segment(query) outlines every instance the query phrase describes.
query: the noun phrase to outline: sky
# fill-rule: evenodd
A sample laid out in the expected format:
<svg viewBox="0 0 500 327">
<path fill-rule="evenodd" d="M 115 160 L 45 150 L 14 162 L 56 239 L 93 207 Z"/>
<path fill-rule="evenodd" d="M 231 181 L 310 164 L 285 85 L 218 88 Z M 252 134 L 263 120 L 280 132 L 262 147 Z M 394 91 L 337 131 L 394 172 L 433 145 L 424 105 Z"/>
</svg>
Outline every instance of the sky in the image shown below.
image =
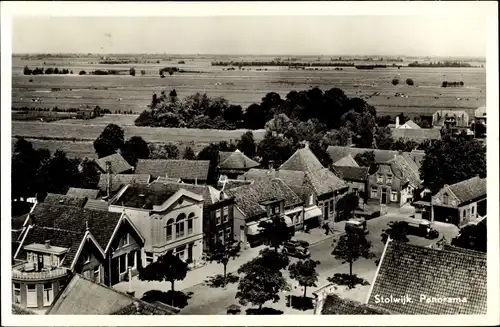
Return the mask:
<svg viewBox="0 0 500 327">
<path fill-rule="evenodd" d="M 422 15 L 372 16 L 222 16 L 200 17 L 44 17 L 14 18 L 12 24 L 12 53 L 149 53 L 194 54 L 319 55 L 454 56 L 485 56 L 488 37 L 488 20 L 482 15 L 475 13 L 465 16 Z"/>
</svg>

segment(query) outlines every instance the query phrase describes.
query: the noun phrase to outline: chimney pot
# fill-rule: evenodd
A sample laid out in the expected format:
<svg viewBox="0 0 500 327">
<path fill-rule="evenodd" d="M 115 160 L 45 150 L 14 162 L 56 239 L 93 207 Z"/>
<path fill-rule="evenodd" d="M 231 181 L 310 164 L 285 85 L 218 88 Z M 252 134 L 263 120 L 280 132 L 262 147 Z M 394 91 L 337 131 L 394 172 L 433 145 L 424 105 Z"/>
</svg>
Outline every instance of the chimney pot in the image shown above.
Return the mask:
<svg viewBox="0 0 500 327">
<path fill-rule="evenodd" d="M 50 240 L 46 240 L 45 243 L 45 248 L 48 248 L 46 249 L 50 248 Z"/>
</svg>

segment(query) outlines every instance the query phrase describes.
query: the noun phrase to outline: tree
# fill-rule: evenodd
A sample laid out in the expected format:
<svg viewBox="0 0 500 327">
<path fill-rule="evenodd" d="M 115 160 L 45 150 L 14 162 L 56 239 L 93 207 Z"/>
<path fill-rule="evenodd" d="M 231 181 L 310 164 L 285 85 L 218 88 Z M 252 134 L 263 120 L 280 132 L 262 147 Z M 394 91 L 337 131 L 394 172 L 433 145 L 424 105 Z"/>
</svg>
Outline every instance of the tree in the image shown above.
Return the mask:
<svg viewBox="0 0 500 327">
<path fill-rule="evenodd" d="M 487 252 L 487 228 L 486 219 L 476 225 L 467 225 L 461 228 L 458 236 L 452 239 L 451 245 L 468 249 L 483 252 Z"/>
<path fill-rule="evenodd" d="M 86 75 L 87 74 L 85 70 L 81 70 L 79 73 L 79 75 Z"/>
<path fill-rule="evenodd" d="M 150 155 L 150 151 L 147 143 L 141 137 L 137 136 L 133 136 L 126 142 L 122 148 L 121 154 L 124 158 L 130 165 L 135 166 L 139 158 L 140 159 L 148 159 Z"/>
<path fill-rule="evenodd" d="M 375 159 L 375 155 L 373 151 L 364 151 L 366 152 L 356 154 L 354 158 L 358 165 L 362 167 L 369 167 L 369 173 L 370 175 L 375 173 L 378 169 L 378 165 L 376 163 Z"/>
<path fill-rule="evenodd" d="M 394 142 L 391 129 L 388 127 L 378 127 L 377 129 L 376 127 L 375 137 L 375 141 L 377 148 L 378 149 L 389 150 L 391 149 Z"/>
<path fill-rule="evenodd" d="M 97 154 L 99 158 L 107 156 L 116 153 L 117 150 L 123 147 L 124 141 L 124 132 L 122 128 L 115 124 L 108 124 L 99 136 L 94 142 L 94 147 Z"/>
<path fill-rule="evenodd" d="M 174 291 L 174 285 L 175 281 L 183 280 L 186 277 L 188 269 L 187 264 L 178 257 L 174 255 L 170 252 L 158 258 L 156 262 L 151 263 L 143 268 L 139 268 L 139 279 L 146 281 L 166 281 L 171 283 L 171 290 Z"/>
<path fill-rule="evenodd" d="M 188 145 L 185 149 L 183 157 L 183 159 L 188 160 L 195 160 L 196 158 L 196 156 L 193 149 L 189 146 Z"/>
<path fill-rule="evenodd" d="M 36 152 L 33 148 L 32 144 L 21 137 L 18 137 L 13 147 L 12 156 L 11 174 L 12 180 L 12 192 L 11 197 L 14 199 L 26 198 L 34 195 L 35 192 L 34 183 L 38 167 L 40 163 L 40 159 Z M 48 155 L 50 158 L 50 153 Z"/>
<path fill-rule="evenodd" d="M 97 188 L 100 174 L 97 169 L 94 163 L 86 158 L 84 158 L 78 167 L 80 174 L 80 178 L 78 186 L 82 188 L 94 189 Z"/>
<path fill-rule="evenodd" d="M 371 242 L 367 240 L 363 231 L 351 231 L 342 235 L 336 244 L 334 243 L 334 249 L 331 254 L 338 260 L 342 260 L 342 263 L 349 263 L 349 272 L 352 283 L 351 286 L 354 287 L 354 281 L 353 277 L 352 270 L 353 263 L 362 257 L 368 259 L 373 258 L 374 254 L 370 251 L 371 247 Z"/>
<path fill-rule="evenodd" d="M 296 280 L 300 286 L 304 287 L 304 292 L 303 296 L 305 299 L 307 292 L 307 287 L 317 286 L 316 283 L 318 280 L 318 274 L 316 268 L 320 263 L 319 261 L 315 261 L 311 259 L 303 260 L 297 262 L 290 265 L 289 270 L 290 274 L 290 278 Z"/>
<path fill-rule="evenodd" d="M 293 235 L 290 228 L 286 224 L 284 217 L 275 216 L 267 220 L 259 222 L 260 233 L 266 244 L 270 246 L 275 249 L 275 252 L 277 252 L 279 247 L 285 243 L 285 242 L 290 240 Z"/>
<path fill-rule="evenodd" d="M 383 230 L 381 236 L 382 242 L 385 244 L 390 236 L 391 241 L 392 240 L 393 240 L 401 242 L 408 242 L 409 240 L 407 236 L 408 225 L 409 224 L 403 221 L 392 221 L 388 223 L 388 228 Z"/>
<path fill-rule="evenodd" d="M 152 159 L 178 159 L 179 157 L 179 151 L 178 147 L 174 144 L 169 142 L 170 143 L 164 144 L 149 144 L 149 152 L 150 150 L 149 158 Z"/>
<path fill-rule="evenodd" d="M 254 139 L 252 131 L 246 131 L 237 142 L 237 147 L 240 151 L 246 155 L 251 158 L 255 157 L 256 153 L 256 147 L 257 147 Z"/>
<path fill-rule="evenodd" d="M 24 66 L 23 73 L 25 75 L 30 75 L 32 74 L 32 70 L 27 66 Z"/>
<path fill-rule="evenodd" d="M 170 102 L 174 103 L 177 102 L 178 99 L 176 90 L 174 89 L 172 89 L 169 93 Z"/>
<path fill-rule="evenodd" d="M 145 70 L 141 70 L 141 75 L 144 76 L 146 75 L 146 71 Z"/>
<path fill-rule="evenodd" d="M 222 115 L 225 120 L 231 123 L 238 123 L 243 120 L 243 111 L 241 106 L 239 105 L 230 105 L 223 113 Z"/>
<path fill-rule="evenodd" d="M 217 184 L 217 167 L 219 159 L 219 145 L 212 143 L 207 146 L 200 151 L 197 156 L 197 160 L 206 160 L 210 161 L 208 175 L 207 179 L 208 184 L 213 185 Z"/>
<path fill-rule="evenodd" d="M 257 155 L 261 157 L 263 161 L 260 163 L 264 166 L 268 164 L 271 160 L 277 165 L 281 164 L 289 158 L 300 146 L 298 143 L 291 138 L 284 136 L 272 135 L 274 134 L 268 131 L 265 135 L 263 139 L 258 143 L 257 148 Z"/>
<path fill-rule="evenodd" d="M 264 128 L 265 125 L 267 121 L 267 116 L 259 104 L 254 103 L 247 108 L 243 116 L 244 122 L 244 127 L 250 129 L 259 129 Z"/>
<path fill-rule="evenodd" d="M 358 208 L 359 204 L 359 198 L 356 194 L 352 193 L 348 193 L 340 198 L 339 199 L 336 204 L 337 217 L 339 221 L 351 219 L 354 211 Z"/>
<path fill-rule="evenodd" d="M 395 86 L 399 84 L 399 79 L 396 78 L 392 80 L 392 84 Z"/>
<path fill-rule="evenodd" d="M 413 86 L 414 85 L 414 81 L 410 78 L 406 79 L 406 84 L 410 86 Z"/>
<path fill-rule="evenodd" d="M 238 274 L 246 274 L 239 280 L 238 290 L 235 297 L 238 299 L 240 304 L 245 305 L 249 303 L 256 305 L 261 309 L 263 304 L 268 301 L 278 302 L 280 298 L 278 293 L 290 289 L 280 270 L 285 259 L 281 254 L 271 253 L 275 251 L 262 251 L 258 257 L 242 265 L 238 270 Z"/>
<path fill-rule="evenodd" d="M 239 256 L 240 246 L 240 242 L 235 241 L 233 240 L 227 241 L 223 243 L 219 240 L 213 247 L 210 252 L 208 257 L 210 262 L 214 261 L 218 263 L 223 265 L 224 270 L 223 271 L 223 285 L 225 286 L 226 282 L 227 268 L 227 264 L 232 257 L 233 259 Z"/>
<path fill-rule="evenodd" d="M 293 128 L 293 124 L 289 117 L 284 114 L 278 114 L 272 119 L 268 121 L 265 125 L 266 132 L 267 131 L 271 131 L 269 132 L 274 133 L 277 135 L 285 135 L 290 128 Z"/>
<path fill-rule="evenodd" d="M 392 144 L 391 149 L 391 150 L 409 152 L 418 148 L 420 144 L 412 140 L 405 140 L 400 138 Z"/>
<path fill-rule="evenodd" d="M 443 139 L 434 141 L 425 151 L 425 156 L 420 169 L 420 178 L 424 181 L 424 185 L 434 193 L 440 190 L 446 184 L 451 185 L 461 181 L 469 179 L 476 176 L 486 177 L 486 147 L 480 142 L 474 139 L 470 140 L 461 136 L 445 136 Z"/>
<path fill-rule="evenodd" d="M 131 76 L 135 76 L 136 75 L 136 71 L 134 67 L 130 68 L 129 72 Z"/>
</svg>

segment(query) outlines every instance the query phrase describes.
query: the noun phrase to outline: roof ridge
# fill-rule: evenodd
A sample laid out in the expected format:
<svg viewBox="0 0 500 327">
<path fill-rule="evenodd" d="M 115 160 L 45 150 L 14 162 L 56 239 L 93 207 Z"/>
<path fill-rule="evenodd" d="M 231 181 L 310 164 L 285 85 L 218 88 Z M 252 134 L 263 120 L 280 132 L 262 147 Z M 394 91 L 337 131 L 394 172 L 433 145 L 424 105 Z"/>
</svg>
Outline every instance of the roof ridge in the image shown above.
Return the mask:
<svg viewBox="0 0 500 327">
<path fill-rule="evenodd" d="M 55 227 L 44 226 L 38 225 L 35 224 L 34 226 L 38 228 L 41 228 L 50 230 L 59 231 L 76 234 L 83 234 L 86 232 L 81 232 L 73 230 L 64 229 Z"/>
<path fill-rule="evenodd" d="M 486 256 L 482 257 L 478 255 L 462 252 L 450 250 L 440 249 L 430 248 L 426 246 L 421 246 L 404 242 L 398 241 L 391 239 L 391 244 L 395 244 L 399 246 L 408 247 L 410 247 L 424 250 L 429 252 L 440 253 L 445 252 L 450 253 L 457 254 L 464 257 L 473 257 L 486 260 Z"/>
</svg>

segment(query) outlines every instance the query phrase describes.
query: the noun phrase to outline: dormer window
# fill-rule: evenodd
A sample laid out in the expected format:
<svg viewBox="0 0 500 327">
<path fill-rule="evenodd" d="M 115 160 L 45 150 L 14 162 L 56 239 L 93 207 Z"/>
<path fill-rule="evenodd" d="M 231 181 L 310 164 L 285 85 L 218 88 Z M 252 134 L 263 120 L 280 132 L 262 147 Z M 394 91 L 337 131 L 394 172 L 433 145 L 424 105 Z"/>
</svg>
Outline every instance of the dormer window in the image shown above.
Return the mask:
<svg viewBox="0 0 500 327">
<path fill-rule="evenodd" d="M 389 174 L 388 176 L 387 174 L 387 179 L 386 180 L 387 184 L 392 184 L 392 178 L 393 176 Z"/>
<path fill-rule="evenodd" d="M 448 204 L 449 197 L 448 199 L 448 195 L 449 194 L 445 193 L 443 195 L 443 204 L 447 204 L 446 205 Z"/>
<path fill-rule="evenodd" d="M 123 235 L 121 240 L 122 246 L 126 246 L 129 245 L 129 235 L 128 233 L 124 235 Z"/>
<path fill-rule="evenodd" d="M 382 183 L 383 181 L 383 176 L 381 174 L 377 174 L 377 183 Z"/>
</svg>

